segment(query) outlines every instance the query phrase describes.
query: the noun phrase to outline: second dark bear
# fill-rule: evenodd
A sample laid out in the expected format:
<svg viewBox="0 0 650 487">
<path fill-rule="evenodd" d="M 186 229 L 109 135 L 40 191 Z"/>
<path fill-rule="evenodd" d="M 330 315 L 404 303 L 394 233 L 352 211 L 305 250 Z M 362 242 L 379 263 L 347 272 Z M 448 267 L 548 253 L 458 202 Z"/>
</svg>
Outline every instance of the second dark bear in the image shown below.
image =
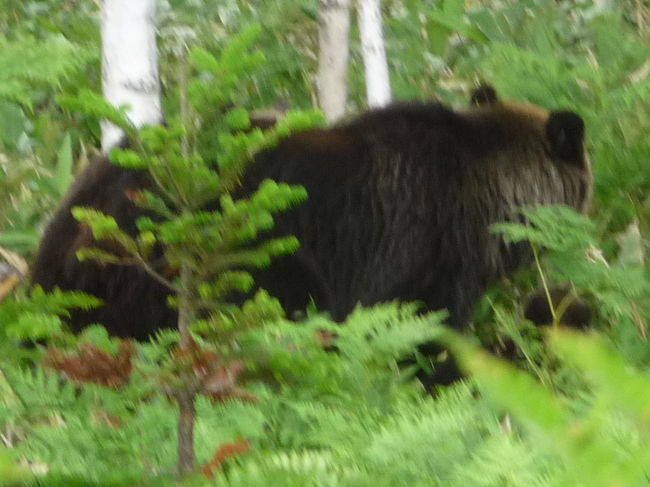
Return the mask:
<svg viewBox="0 0 650 487">
<path fill-rule="evenodd" d="M 519 206 L 539 204 L 567 204 L 581 211 L 592 189 L 590 166 L 584 151 L 582 118 L 570 111 L 547 111 L 531 105 L 499 101 L 491 87 L 482 87 L 472 95 L 472 107 L 458 112 L 439 104 L 407 103 L 371 111 L 347 123 L 327 129 L 317 129 L 294 134 L 255 157 L 237 194 L 247 195 L 265 178 L 305 186 L 310 197 L 306 203 L 278 216 L 273 234 L 295 234 L 302 244 L 296 254 L 274 261 L 270 267 L 255 274 L 257 284 L 279 298 L 289 315 L 304 309 L 310 299 L 340 321 L 359 303 L 367 305 L 387 300 L 420 301 L 429 309 L 448 308 L 451 326 L 460 327 L 468 321 L 477 300 L 491 281 L 514 270 L 529 258 L 528 245 L 509 245 L 488 230 L 490 223 L 520 219 Z M 78 262 L 73 253 L 89 240 L 70 215 L 71 206 L 92 205 L 117 217 L 120 223 L 130 227 L 139 211 L 124 195 L 124 191 L 142 186 L 142 175 L 111 166 L 105 160 L 92 167 L 74 185 L 46 231 L 34 269 L 34 281 L 48 288 L 82 289 L 103 299 L 106 305 L 94 311 L 74 314 L 71 323 L 76 330 L 93 321 L 101 321 L 113 334 L 141 338 L 157 328 L 174 324 L 175 315 L 165 307 L 165 292 L 140 270 Z"/>
</svg>

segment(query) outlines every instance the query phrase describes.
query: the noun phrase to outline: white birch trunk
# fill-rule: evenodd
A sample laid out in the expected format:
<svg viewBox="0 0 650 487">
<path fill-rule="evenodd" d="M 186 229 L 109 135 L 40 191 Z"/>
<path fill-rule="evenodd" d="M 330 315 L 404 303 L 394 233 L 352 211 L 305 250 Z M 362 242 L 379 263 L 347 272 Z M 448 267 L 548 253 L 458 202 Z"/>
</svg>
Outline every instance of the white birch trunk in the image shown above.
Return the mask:
<svg viewBox="0 0 650 487">
<path fill-rule="evenodd" d="M 389 75 L 384 43 L 380 0 L 358 0 L 358 17 L 362 47 L 362 53 L 364 61 L 367 101 L 369 107 L 378 107 L 386 105 L 391 99 L 391 93 Z"/>
<path fill-rule="evenodd" d="M 319 104 L 324 113 L 326 120 L 331 123 L 342 116 L 345 112 L 347 97 L 347 73 L 349 50 L 350 9 L 350 0 L 320 0 L 319 39 L 319 62 L 317 78 L 317 87 Z"/>
<path fill-rule="evenodd" d="M 115 106 L 129 105 L 128 114 L 131 121 L 137 126 L 160 123 L 162 119 L 155 25 L 155 16 L 156 0 L 103 0 L 101 25 L 102 39 L 102 62 L 103 96 Z M 122 132 L 112 124 L 102 123 L 102 148 L 105 152 L 121 140 Z"/>
</svg>

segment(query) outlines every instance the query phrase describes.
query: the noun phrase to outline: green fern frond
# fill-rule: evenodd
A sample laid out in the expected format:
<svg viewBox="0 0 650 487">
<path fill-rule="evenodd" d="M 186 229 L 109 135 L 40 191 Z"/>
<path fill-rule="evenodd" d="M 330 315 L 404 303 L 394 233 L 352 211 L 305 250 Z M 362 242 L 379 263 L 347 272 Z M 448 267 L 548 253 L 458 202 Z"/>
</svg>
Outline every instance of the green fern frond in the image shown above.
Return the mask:
<svg viewBox="0 0 650 487">
<path fill-rule="evenodd" d="M 368 485 L 360 482 L 365 476 L 360 470 L 350 466 L 342 466 L 329 452 L 315 451 L 307 451 L 295 452 L 291 451 L 278 453 L 262 456 L 251 461 L 246 461 L 230 469 L 227 474 L 221 473 L 216 479 L 215 484 L 230 487 L 250 487 L 254 486 L 277 487 L 348 487 Z"/>
<path fill-rule="evenodd" d="M 0 97 L 31 107 L 32 84 L 40 84 L 55 86 L 65 77 L 73 73 L 81 67 L 87 57 L 82 49 L 71 43 L 62 36 L 53 36 L 45 41 L 38 41 L 29 37 L 10 42 L 5 39 L 0 39 Z"/>
</svg>

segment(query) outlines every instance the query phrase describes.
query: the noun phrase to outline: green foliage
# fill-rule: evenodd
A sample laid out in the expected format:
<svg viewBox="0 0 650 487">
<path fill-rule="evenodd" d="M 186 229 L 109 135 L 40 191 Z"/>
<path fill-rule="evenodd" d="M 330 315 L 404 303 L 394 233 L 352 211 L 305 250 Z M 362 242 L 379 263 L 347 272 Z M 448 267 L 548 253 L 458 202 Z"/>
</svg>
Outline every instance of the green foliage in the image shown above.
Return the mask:
<svg viewBox="0 0 650 487">
<path fill-rule="evenodd" d="M 321 382 L 320 391 L 337 389 L 349 391 L 338 399 L 343 407 L 345 401 L 366 394 L 369 401 L 380 395 L 388 396 L 393 383 L 385 381 L 386 367 L 410 352 L 416 345 L 435 338 L 437 331 L 436 325 L 444 315 L 440 313 L 414 317 L 415 306 L 381 305 L 368 310 L 357 310 L 346 319 L 346 326 L 337 325 L 321 317 L 315 317 L 298 327 L 290 322 L 282 322 L 266 327 L 262 336 L 251 336 L 243 342 L 249 347 L 251 356 L 256 357 L 257 366 L 266 366 L 273 371 L 275 378 L 283 382 L 296 380 L 317 383 Z M 326 344 L 330 335 L 337 337 L 334 341 L 337 351 L 335 355 L 315 345 L 320 335 Z M 373 371 L 380 371 L 383 376 L 372 376 Z M 310 369 L 318 375 L 312 377 L 308 376 Z M 294 351 L 305 351 L 298 355 Z"/>
<path fill-rule="evenodd" d="M 570 11 L 554 7 L 552 1 L 516 2 L 492 16 L 499 22 L 499 31 L 479 65 L 481 76 L 490 80 L 503 95 L 527 99 L 547 107 L 574 107 L 586 120 L 590 156 L 594 163 L 595 185 L 597 203 L 607 209 L 601 219 L 610 219 L 610 225 L 619 225 L 635 217 L 647 220 L 647 210 L 640 210 L 647 204 L 648 172 L 640 169 L 644 153 L 648 151 L 647 138 L 641 135 L 647 125 L 650 106 L 647 102 L 650 81 L 644 73 L 649 48 L 635 36 L 621 10 L 605 14 L 589 9 L 589 2 Z M 526 12 L 526 3 L 539 4 L 533 17 Z M 526 37 L 517 33 L 526 31 Z"/>
<path fill-rule="evenodd" d="M 43 340 L 61 346 L 89 343 L 113 355 L 120 345 L 100 327 L 90 327 L 77 339 L 66 334 L 62 321 L 68 308 L 93 306 L 97 301 L 74 293 L 23 291 L 0 303 L 0 442 L 0 482 L 41 486 L 206 485 L 233 486 L 511 486 L 648 485 L 648 370 L 650 351 L 645 336 L 650 313 L 650 275 L 647 258 L 650 218 L 648 33 L 641 1 L 609 2 L 615 8 L 600 10 L 590 1 L 522 0 L 518 1 L 390 0 L 383 3 L 391 77 L 395 98 L 432 97 L 466 104 L 466 91 L 480 79 L 495 85 L 501 96 L 528 100 L 546 107 L 576 109 L 587 122 L 587 149 L 594 166 L 595 194 L 591 219 L 563 208 L 523 209 L 527 224 L 496 226 L 509 242 L 530 241 L 536 257 L 536 274 L 525 272 L 493 291 L 476 326 L 511 341 L 531 376 L 475 351 L 463 341 L 448 338 L 476 379 L 480 395 L 471 381 L 438 391 L 436 397 L 424 397 L 407 367 L 397 365 L 420 342 L 445 337 L 438 314 L 415 316 L 413 308 L 390 305 L 355 312 L 343 325 L 317 315 L 299 323 L 285 322 L 278 301 L 260 291 L 240 308 L 224 301 L 230 291 L 249 291 L 253 282 L 249 270 L 296 248 L 292 237 L 259 244 L 255 239 L 271 226 L 273 214 L 305 199 L 303 190 L 267 182 L 250 199 L 234 201 L 229 197 L 252 154 L 292 131 L 314 125 L 318 115 L 292 113 L 271 132 L 251 131 L 246 109 L 286 100 L 293 107 L 309 107 L 315 98 L 311 79 L 317 55 L 317 1 L 295 0 L 204 2 L 173 0 L 161 3 L 160 42 L 167 128 L 149 127 L 137 133 L 122 114 L 96 95 L 100 81 L 97 1 L 0 1 L 0 66 L 0 161 L 0 243 L 27 256 L 35 247 L 42 223 L 86 159 L 86 145 L 98 140 L 97 118 L 110 118 L 131 136 L 132 147 L 111 153 L 114 164 L 150 172 L 162 190 L 134 196 L 151 215 L 140 219 L 134 236 L 121 231 L 111 219 L 83 209 L 75 211 L 95 232 L 127 249 L 128 258 L 97 249 L 83 250 L 82 257 L 135 265 L 149 262 L 156 242 L 165 243 L 172 272 L 184 267 L 198 274 L 191 282 L 165 277 L 169 285 L 192 290 L 191 303 L 197 312 L 190 330 L 204 352 L 244 360 L 248 367 L 240 383 L 253 397 L 198 398 L 194 445 L 200 462 L 209 460 L 221 444 L 246 438 L 250 450 L 225 460 L 213 478 L 174 479 L 177 408 L 161 391 L 171 392 L 182 361 L 169 358 L 180 337 L 179 331 L 162 331 L 149 343 L 138 344 L 130 380 L 119 389 L 72 383 L 40 366 Z M 548 334 L 521 319 L 522 296 L 537 284 L 567 283 L 593 305 L 599 337 L 554 330 Z M 358 44 L 353 42 L 350 78 L 351 104 L 361 106 L 364 92 Z M 182 110 L 182 91 L 189 91 L 187 110 Z M 53 104 L 55 91 L 66 111 Z M 218 211 L 205 209 L 218 200 Z"/>
<path fill-rule="evenodd" d="M 125 114 L 127 108 L 123 107 L 115 107 L 99 95 L 87 89 L 79 91 L 76 95 L 62 95 L 58 97 L 57 102 L 64 108 L 74 111 L 82 111 L 89 116 L 99 119 L 105 119 L 123 129 L 127 135 L 135 136 L 135 129 Z"/>
<path fill-rule="evenodd" d="M 167 127 L 146 127 L 137 132 L 126 118 L 122 109 L 116 109 L 98 96 L 84 89 L 78 96 L 63 96 L 58 99 L 67 108 L 108 120 L 122 128 L 133 142 L 131 149 L 112 149 L 110 156 L 114 163 L 132 169 L 148 169 L 157 187 L 138 196 L 138 203 L 154 217 L 142 217 L 137 223 L 139 234 L 132 236 L 120 229 L 113 218 L 88 208 L 75 208 L 72 215 L 89 226 L 95 238 L 117 243 L 131 257 L 117 256 L 98 248 L 82 249 L 78 256 L 112 263 L 144 265 L 151 274 L 159 272 L 146 264 L 157 242 L 164 245 L 166 265 L 192 273 L 191 282 L 167 283 L 178 294 L 199 291 L 199 295 L 192 298 L 192 322 L 203 311 L 224 313 L 233 309 L 222 301 L 231 291 L 250 289 L 250 278 L 244 270 L 268 265 L 272 257 L 295 251 L 298 244 L 294 237 L 287 236 L 259 242 L 259 235 L 273 226 L 273 214 L 301 202 L 307 197 L 304 189 L 265 180 L 249 198 L 234 201 L 228 194 L 236 185 L 252 155 L 297 128 L 302 128 L 320 120 L 320 114 L 298 113 L 289 115 L 276 129 L 268 131 L 230 132 L 250 128 L 247 112 L 239 107 L 215 117 L 209 107 L 224 105 L 233 98 L 243 76 L 263 60 L 263 55 L 252 46 L 261 29 L 253 26 L 234 37 L 217 57 L 199 48 L 191 50 L 190 59 L 198 72 L 187 84 L 189 106 L 180 110 L 186 118 L 170 122 Z M 211 118 L 212 127 L 198 135 L 206 112 Z M 218 171 L 201 155 L 207 152 L 218 161 Z M 201 139 L 207 133 L 217 141 L 204 147 Z M 204 208 L 219 201 L 219 209 L 210 211 Z"/>
<path fill-rule="evenodd" d="M 0 214 L 4 215 L 6 219 L 0 220 L 0 244 L 14 251 L 24 255 L 36 248 L 40 236 L 36 228 L 36 222 L 40 220 L 44 211 L 52 206 L 54 200 L 62 197 L 73 179 L 72 143 L 70 133 L 66 132 L 57 151 L 55 164 L 51 171 L 33 167 L 35 160 L 16 158 L 7 161 L 7 173 L 0 163 L 0 187 L 6 190 L 5 197 L 0 199 Z"/>
<path fill-rule="evenodd" d="M 194 444 L 182 441 L 190 436 L 196 425 L 194 407 L 186 405 L 200 394 L 228 399 L 243 394 L 235 384 L 240 373 L 237 318 L 246 319 L 244 326 L 252 327 L 261 325 L 250 321 L 255 316 L 263 318 L 280 314 L 268 297 L 260 292 L 240 310 L 227 301 L 234 291 L 248 291 L 253 283 L 247 270 L 267 266 L 273 257 L 295 251 L 299 243 L 291 236 L 264 239 L 262 233 L 273 228 L 273 215 L 303 201 L 307 195 L 303 188 L 267 180 L 249 197 L 234 200 L 229 193 L 235 188 L 253 154 L 273 144 L 296 127 L 304 127 L 321 118 L 319 114 L 294 114 L 276 129 L 264 132 L 258 129 L 248 133 L 232 132 L 233 128 L 246 129 L 251 126 L 244 109 L 233 109 L 210 119 L 215 128 L 207 131 L 218 142 L 210 156 L 218 161 L 216 165 L 202 156 L 205 149 L 198 131 L 210 106 L 227 106 L 243 76 L 264 58 L 252 47 L 260 28 L 251 27 L 234 36 L 217 57 L 204 50 L 194 49 L 189 56 L 198 74 L 187 79 L 181 74 L 178 116 L 171 115 L 167 126 L 150 126 L 137 130 L 129 121 L 123 107 L 116 108 L 89 90 L 81 90 L 77 96 L 62 95 L 58 101 L 67 109 L 84 111 L 87 116 L 106 119 L 122 129 L 129 140 L 130 149 L 112 149 L 110 156 L 115 163 L 132 170 L 147 170 L 153 187 L 140 188 L 131 197 L 147 214 L 135 222 L 139 232 L 131 234 L 120 228 L 115 218 L 92 208 L 72 208 L 73 216 L 88 227 L 99 245 L 77 251 L 78 259 L 94 259 L 103 264 L 138 265 L 170 291 L 169 304 L 178 308 L 178 334 L 170 337 L 173 348 L 169 353 L 156 353 L 157 362 L 136 371 L 143 376 L 138 390 L 165 396 L 175 401 L 180 409 L 178 452 L 190 451 L 190 455 L 178 454 L 178 470 L 182 475 L 194 469 Z M 111 351 L 87 343 L 89 339 L 82 334 L 75 354 L 63 355 L 60 350 L 47 353 L 46 363 L 60 370 L 77 383 L 88 381 L 115 387 L 122 386 L 132 369 L 133 346 L 124 342 Z M 60 326 L 60 321 L 34 323 L 34 317 L 28 316 L 32 334 L 45 335 Z M 200 329 L 213 340 L 211 344 L 190 333 Z M 154 249 L 162 249 L 164 260 L 154 258 Z M 102 445 L 110 450 L 115 441 L 111 436 Z M 16 336 L 22 321 L 10 330 Z M 110 243 L 109 250 L 101 244 Z"/>
<path fill-rule="evenodd" d="M 345 324 L 335 324 L 319 315 L 299 324 L 281 322 L 267 325 L 263 330 L 252 331 L 245 347 L 254 357 L 259 349 L 266 357 L 257 365 L 269 364 L 273 381 L 259 368 L 247 387 L 259 398 L 254 404 L 230 400 L 215 404 L 204 398 L 197 403 L 196 446 L 200 460 L 208 460 L 218 445 L 246 437 L 251 449 L 233 461 L 211 481 L 198 479 L 189 485 L 296 485 L 387 486 L 404 485 L 438 486 L 495 485 L 506 477 L 513 486 L 548 485 L 548 476 L 558 470 L 554 454 L 531 437 L 502 428 L 489 403 L 475 395 L 471 387 L 461 384 L 440 392 L 437 398 L 423 397 L 417 385 L 407 379 L 396 363 L 416 342 L 441 335 L 440 314 L 415 316 L 413 307 L 384 306 L 356 311 Z M 12 450 L 50 468 L 50 472 L 91 482 L 115 483 L 139 481 L 138 485 L 158 485 L 165 476 L 149 479 L 154 473 L 172 472 L 174 461 L 175 412 L 171 402 L 151 396 L 142 376 L 136 374 L 125 388 L 115 391 L 84 384 L 76 389 L 41 371 L 21 372 L 10 370 L 2 400 L 11 402 L 2 416 L 19 440 Z M 161 342 L 141 345 L 137 357 L 139 370 L 151 363 Z M 325 352 L 316 332 L 325 330 L 338 334 L 333 343 L 340 352 Z M 513 384 L 505 383 L 502 389 L 509 390 Z"/>
<path fill-rule="evenodd" d="M 474 351 L 455 338 L 449 337 L 465 365 L 474 375 L 483 392 L 496 404 L 513 415 L 524 431 L 562 462 L 544 485 L 560 486 L 569 485 L 647 485 L 647 473 L 650 466 L 650 453 L 644 441 L 647 431 L 647 407 L 650 391 L 650 379 L 647 375 L 631 370 L 623 357 L 606 347 L 602 340 L 595 335 L 589 336 L 566 330 L 555 329 L 549 332 L 549 345 L 562 361 L 573 367 L 585 378 L 589 385 L 588 395 L 580 400 L 563 398 L 542 387 L 530 376 L 484 354 Z"/>
<path fill-rule="evenodd" d="M 32 477 L 28 471 L 28 470 L 18 464 L 14 452 L 3 447 L 0 451 L 0 475 L 5 483 L 9 485 L 13 484 L 17 485 L 22 482 L 27 482 L 28 479 Z"/>
<path fill-rule="evenodd" d="M 61 36 L 50 36 L 45 40 L 38 40 L 28 35 L 14 41 L 0 36 L 0 140 L 0 150 L 3 154 L 0 163 L 0 213 L 4 217 L 0 222 L 0 244 L 25 254 L 36 246 L 38 235 L 34 228 L 35 223 L 52 201 L 61 197 L 70 181 L 72 174 L 69 133 L 61 142 L 52 181 L 44 177 L 45 171 L 39 167 L 34 171 L 35 162 L 29 148 L 29 135 L 32 130 L 32 118 L 35 104 L 43 104 L 47 90 L 58 86 L 66 79 L 76 74 L 87 60 L 87 53 Z M 9 154 L 9 159 L 5 156 L 5 152 Z"/>
<path fill-rule="evenodd" d="M 21 349 L 16 349 L 15 345 L 17 340 L 25 340 L 30 341 L 57 336 L 62 328 L 62 322 L 59 316 L 67 316 L 69 308 L 89 309 L 100 304 L 98 299 L 79 292 L 63 292 L 58 289 L 46 294 L 40 287 L 36 286 L 27 293 L 23 290 L 12 300 L 0 302 L 0 353 L 6 356 L 12 356 L 15 352 L 20 353 Z"/>
<path fill-rule="evenodd" d="M 33 39 L 26 38 L 19 41 L 9 42 L 0 39 L 0 74 L 0 98 L 18 103 L 28 107 L 32 106 L 32 91 L 29 84 L 38 84 L 55 85 L 61 79 L 80 67 L 83 60 L 75 46 L 62 37 L 52 37 L 46 42 L 38 42 Z"/>
<path fill-rule="evenodd" d="M 263 455 L 286 448 L 289 455 L 292 448 L 311 445 L 317 457 L 321 448 L 342 448 L 341 439 L 354 447 L 362 438 L 350 437 L 347 427 L 361 428 L 394 411 L 400 401 L 416 401 L 417 397 L 396 368 L 396 360 L 415 343 L 431 335 L 439 315 L 415 317 L 412 308 L 392 305 L 366 311 L 358 310 L 343 327 L 318 316 L 298 327 L 288 322 L 271 324 L 262 331 L 257 331 L 255 341 L 268 343 L 264 351 L 278 366 L 278 379 L 284 386 L 276 390 L 260 383 L 251 387 L 260 399 L 253 405 L 230 400 L 217 405 L 202 399 L 197 406 L 196 446 L 200 458 L 207 459 L 219 444 L 242 436 L 254 441 Z M 151 397 L 146 375 L 135 374 L 125 388 L 112 390 L 86 384 L 77 388 L 40 369 L 22 370 L 11 367 L 2 370 L 0 424 L 11 425 L 11 432 L 18 440 L 15 451 L 48 466 L 52 472 L 104 481 L 132 475 L 172 471 L 175 453 L 173 445 L 175 414 L 172 404 L 161 398 Z M 339 355 L 324 352 L 314 332 L 325 327 L 338 330 L 341 350 L 347 351 Z M 137 357 L 138 369 L 144 370 L 155 363 L 158 349 L 164 342 L 142 344 Z M 369 340 L 362 340 L 352 324 L 371 334 Z M 301 364 L 304 374 L 295 374 L 296 363 Z M 333 372 L 340 380 L 326 377 Z"/>
<path fill-rule="evenodd" d="M 513 223 L 501 223 L 493 225 L 493 230 L 503 232 L 504 240 L 508 242 L 514 242 L 527 241 L 534 245 L 541 246 L 553 251 L 564 252 L 580 251 L 589 246 L 594 244 L 594 238 L 595 224 L 588 218 L 577 213 L 567 206 L 542 206 L 534 208 L 524 208 L 522 212 L 529 224 L 525 225 Z"/>
<path fill-rule="evenodd" d="M 595 223 L 566 207 L 549 206 L 522 210 L 529 225 L 509 223 L 494 225 L 494 230 L 503 232 L 505 240 L 510 242 L 529 241 L 535 253 L 542 247 L 548 250 L 545 269 L 538 267 L 542 279 L 549 278 L 553 281 L 572 282 L 580 292 L 592 294 L 597 300 L 600 313 L 609 321 L 632 329 L 650 313 L 647 304 L 650 299 L 650 281 L 641 253 L 641 260 L 632 262 L 627 259 L 617 258 L 610 264 L 604 257 L 600 249 L 605 245 L 596 236 L 597 229 Z"/>
</svg>

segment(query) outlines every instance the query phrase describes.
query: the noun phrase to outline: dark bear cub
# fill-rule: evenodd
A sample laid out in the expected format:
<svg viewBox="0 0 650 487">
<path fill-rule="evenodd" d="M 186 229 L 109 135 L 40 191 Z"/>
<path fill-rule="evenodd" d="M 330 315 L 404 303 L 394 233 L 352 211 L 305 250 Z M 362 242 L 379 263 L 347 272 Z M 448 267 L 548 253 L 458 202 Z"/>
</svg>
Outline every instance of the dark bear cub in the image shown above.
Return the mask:
<svg viewBox="0 0 650 487">
<path fill-rule="evenodd" d="M 458 329 L 468 321 L 476 303 L 489 282 L 516 269 L 530 258 L 527 244 L 508 244 L 488 230 L 491 223 L 522 220 L 519 209 L 523 205 L 564 203 L 581 211 L 590 195 L 591 171 L 584 149 L 584 127 L 581 118 L 571 111 L 548 111 L 532 105 L 500 101 L 492 87 L 482 87 L 473 93 L 471 107 L 457 111 L 437 103 L 400 103 L 366 113 L 338 126 L 295 133 L 280 142 L 277 147 L 260 152 L 247 170 L 236 196 L 249 195 L 265 177 L 307 188 L 308 202 L 276 216 L 275 235 L 294 234 L 302 244 L 295 254 L 274 261 L 268 268 L 255 272 L 256 283 L 278 298 L 290 316 L 305 309 L 310 299 L 340 321 L 358 304 L 369 305 L 386 300 L 419 301 L 428 309 L 449 309 L 449 323 Z M 105 160 L 96 163 L 75 183 L 47 228 L 34 268 L 34 281 L 48 288 L 80 289 L 104 299 L 104 306 L 94 311 L 75 313 L 71 319 L 74 330 L 96 321 L 103 323 L 112 334 L 142 338 L 156 329 L 175 324 L 175 313 L 166 307 L 164 289 L 139 269 L 76 261 L 75 252 L 92 239 L 71 217 L 70 208 L 79 205 L 93 206 L 116 217 L 119 223 L 132 230 L 139 211 L 125 195 L 147 183 L 146 175 L 112 166 Z"/>
</svg>

